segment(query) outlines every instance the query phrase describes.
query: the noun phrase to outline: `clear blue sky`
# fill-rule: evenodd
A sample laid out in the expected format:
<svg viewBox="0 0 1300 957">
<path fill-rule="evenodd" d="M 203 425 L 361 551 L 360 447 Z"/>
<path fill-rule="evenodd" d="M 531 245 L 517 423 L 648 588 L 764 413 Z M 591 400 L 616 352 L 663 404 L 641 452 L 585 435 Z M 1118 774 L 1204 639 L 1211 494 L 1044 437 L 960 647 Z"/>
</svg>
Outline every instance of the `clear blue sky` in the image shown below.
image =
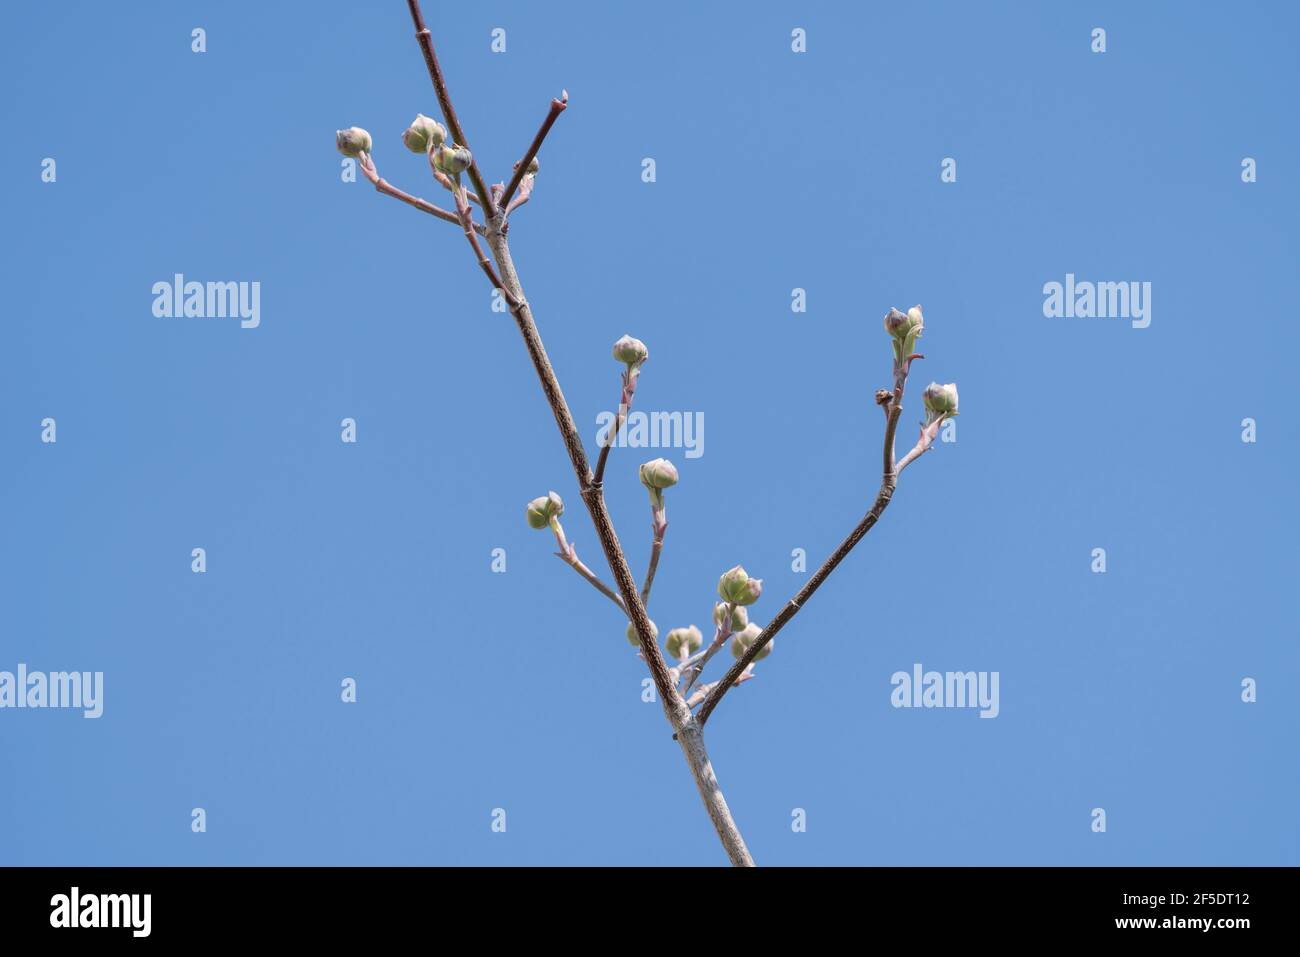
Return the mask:
<svg viewBox="0 0 1300 957">
<path fill-rule="evenodd" d="M 866 509 L 877 486 L 882 422 L 870 396 L 889 376 L 884 311 L 923 303 L 928 327 L 903 423 L 910 437 L 930 378 L 960 383 L 959 437 L 907 470 L 890 511 L 708 724 L 715 768 L 758 862 L 770 864 L 1298 864 L 1295 355 L 1297 348 L 1297 13 L 1284 4 L 602 4 L 430 3 L 427 12 L 460 113 L 487 176 L 507 174 L 561 87 L 572 99 L 543 150 L 538 189 L 511 229 L 516 263 L 588 447 L 619 386 L 609 345 L 627 331 L 650 345 L 636 406 L 705 414 L 705 454 L 617 449 L 607 483 L 611 510 L 638 575 L 649 551 L 649 509 L 635 467 L 665 453 L 682 469 L 650 615 L 663 627 L 708 622 L 717 574 L 739 561 L 767 582 L 753 619 L 764 623 L 807 578 L 791 570 L 792 548 L 818 564 Z M 523 504 L 553 487 L 571 504 L 566 528 L 592 566 L 610 579 L 516 329 L 491 301 L 458 231 L 341 178 L 333 130 L 357 123 L 373 132 L 382 175 L 433 200 L 440 191 L 398 137 L 415 112 L 437 110 L 403 3 L 68 4 L 16 6 L 2 35 L 6 308 L 0 351 L 0 669 L 104 671 L 104 713 L 0 710 L 0 864 L 716 864 L 725 862 L 658 705 L 639 700 L 644 667 L 627 646 L 619 613 L 552 556 L 548 537 L 525 527 Z M 889 676 L 920 662 L 926 669 L 999 671 L 1001 714 L 891 708 Z M 261 323 L 153 316 L 151 286 L 173 277 L 261 283 Z M 1078 279 L 1152 283 L 1152 323 L 1043 317 L 1043 283 Z M 207 573 L 190 572 L 192 548 L 207 549 Z M 342 418 L 358 421 L 357 444 L 340 441 Z M 1258 161 L 1258 183 L 1241 182 L 1242 158 Z M 940 182 L 942 158 L 957 159 L 957 182 Z M 43 418 L 57 419 L 57 444 L 41 443 Z M 190 832 L 193 807 L 207 810 L 207 833 Z M 490 52 L 492 28 L 506 29 L 507 53 Z M 1258 702 L 1241 702 L 1242 678 L 1258 681 Z M 206 29 L 207 53 L 191 53 L 192 28 Z M 790 51 L 793 28 L 807 29 L 807 53 Z M 807 290 L 807 313 L 790 311 L 793 288 Z M 1107 53 L 1089 50 L 1096 26 L 1107 29 Z M 791 809 L 806 809 L 807 833 L 791 831 Z M 657 182 L 641 182 L 642 158 L 656 159 Z M 492 549 L 506 549 L 507 573 L 491 572 Z M 1257 420 L 1258 442 L 1242 443 L 1244 417 Z M 349 675 L 360 700 L 339 701 Z"/>
</svg>

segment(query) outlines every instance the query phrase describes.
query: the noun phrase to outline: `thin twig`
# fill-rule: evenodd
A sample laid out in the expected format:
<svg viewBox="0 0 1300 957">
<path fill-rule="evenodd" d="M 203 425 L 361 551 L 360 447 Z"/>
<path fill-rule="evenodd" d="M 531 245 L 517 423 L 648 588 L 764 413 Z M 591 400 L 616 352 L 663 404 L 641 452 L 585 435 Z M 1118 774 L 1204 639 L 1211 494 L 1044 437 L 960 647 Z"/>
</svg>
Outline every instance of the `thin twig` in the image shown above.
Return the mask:
<svg viewBox="0 0 1300 957">
<path fill-rule="evenodd" d="M 654 512 L 653 539 L 651 552 L 648 567 L 641 591 L 642 603 L 648 606 L 651 589 L 655 578 L 666 531 L 668 526 L 664 509 L 656 508 Z"/>
<path fill-rule="evenodd" d="M 510 200 L 523 178 L 528 172 L 528 167 L 538 152 L 544 140 L 555 121 L 567 107 L 567 92 L 564 92 L 561 99 L 552 99 L 548 113 L 524 156 L 515 166 L 513 174 L 499 202 L 501 206 L 509 208 Z"/>
<path fill-rule="evenodd" d="M 490 195 L 466 136 L 457 116 L 431 40 L 430 32 L 425 24 L 418 0 L 408 0 L 408 7 L 416 32 L 417 41 L 420 47 L 445 120 L 455 143 L 469 151 L 471 156 L 468 173 L 476 194 L 484 205 L 485 217 L 490 221 L 496 216 L 496 210 L 490 199 Z"/>
<path fill-rule="evenodd" d="M 461 220 L 458 214 L 441 208 L 421 198 L 411 195 L 392 185 L 380 176 L 371 156 L 363 152 L 359 158 L 363 173 L 379 192 L 397 199 L 413 207 L 450 223 L 461 225 Z M 481 224 L 474 222 L 472 227 L 480 235 L 485 235 L 486 230 Z"/>
<path fill-rule="evenodd" d="M 616 418 L 607 435 L 598 457 L 597 465 L 592 482 L 599 486 L 603 484 L 603 477 L 610 452 L 615 443 L 618 434 L 627 419 L 639 379 L 641 362 L 633 369 L 629 368 L 622 373 L 622 389 Z"/>
<path fill-rule="evenodd" d="M 573 553 L 556 552 L 555 555 L 571 567 L 599 591 L 613 602 L 626 616 L 626 609 L 621 598 L 607 586 Z"/>
<path fill-rule="evenodd" d="M 895 389 L 889 407 L 884 439 L 882 483 L 874 503 L 864 517 L 826 561 L 749 646 L 711 693 L 697 715 L 697 722 L 703 727 L 712 712 L 745 669 L 787 623 L 791 620 L 862 538 L 871 530 L 891 501 L 896 486 L 897 474 L 894 464 L 894 443 L 911 358 L 895 365 Z"/>
<path fill-rule="evenodd" d="M 717 626 L 715 637 L 702 655 L 698 663 L 694 667 L 685 685 L 683 693 L 688 692 L 711 658 L 715 655 L 731 636 L 735 607 L 734 603 L 727 603 L 724 608 L 721 623 Z"/>
</svg>

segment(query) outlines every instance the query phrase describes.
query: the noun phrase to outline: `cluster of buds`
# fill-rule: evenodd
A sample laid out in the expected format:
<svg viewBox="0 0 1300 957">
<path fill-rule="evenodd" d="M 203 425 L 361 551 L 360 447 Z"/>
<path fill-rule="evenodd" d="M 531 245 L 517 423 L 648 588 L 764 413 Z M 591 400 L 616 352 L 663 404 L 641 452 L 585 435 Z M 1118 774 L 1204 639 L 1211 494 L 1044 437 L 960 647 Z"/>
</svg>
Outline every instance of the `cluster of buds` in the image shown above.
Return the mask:
<svg viewBox="0 0 1300 957">
<path fill-rule="evenodd" d="M 403 143 L 413 153 L 428 153 L 433 149 L 441 147 L 446 140 L 446 131 L 443 126 L 431 118 L 418 113 L 415 118 L 402 136 Z"/>
<path fill-rule="evenodd" d="M 336 131 L 336 145 L 340 153 L 346 156 L 356 158 L 371 152 L 373 144 L 370 134 L 364 129 L 357 127 L 353 127 L 348 129 Z"/>
<path fill-rule="evenodd" d="M 743 656 L 754 641 L 762 632 L 762 628 L 754 623 L 750 623 L 733 637 L 730 647 L 734 658 L 738 660 Z M 754 657 L 753 661 L 760 661 L 771 653 L 774 641 L 769 641 L 758 654 Z"/>
<path fill-rule="evenodd" d="M 699 628 L 693 625 L 671 629 L 666 638 L 666 648 L 673 657 L 683 661 L 699 650 L 703 642 L 703 637 Z"/>
<path fill-rule="evenodd" d="M 713 621 L 716 627 L 720 629 L 725 627 L 727 634 L 741 632 L 749 623 L 747 608 L 741 606 L 733 606 L 729 623 L 725 624 L 728 605 L 726 602 L 720 602 L 715 605 L 713 613 Z"/>
<path fill-rule="evenodd" d="M 640 640 L 635 628 L 635 624 L 629 620 L 626 630 L 626 636 L 629 643 L 634 647 L 640 647 Z M 656 641 L 658 637 L 658 629 L 654 622 L 650 620 L 651 635 Z"/>
<path fill-rule="evenodd" d="M 639 474 L 641 483 L 647 488 L 652 508 L 658 511 L 664 508 L 663 491 L 677 484 L 679 477 L 677 469 L 668 459 L 658 458 L 645 463 L 640 467 Z"/>
<path fill-rule="evenodd" d="M 918 304 L 904 313 L 895 308 L 891 308 L 884 318 L 884 327 L 892 338 L 896 362 L 905 364 L 914 353 L 916 341 L 921 337 L 924 329 L 924 319 L 921 308 Z"/>
<path fill-rule="evenodd" d="M 725 602 L 738 606 L 745 606 L 755 603 L 760 597 L 762 590 L 762 580 L 750 578 L 742 566 L 737 565 L 723 574 L 718 582 L 718 594 Z"/>
</svg>

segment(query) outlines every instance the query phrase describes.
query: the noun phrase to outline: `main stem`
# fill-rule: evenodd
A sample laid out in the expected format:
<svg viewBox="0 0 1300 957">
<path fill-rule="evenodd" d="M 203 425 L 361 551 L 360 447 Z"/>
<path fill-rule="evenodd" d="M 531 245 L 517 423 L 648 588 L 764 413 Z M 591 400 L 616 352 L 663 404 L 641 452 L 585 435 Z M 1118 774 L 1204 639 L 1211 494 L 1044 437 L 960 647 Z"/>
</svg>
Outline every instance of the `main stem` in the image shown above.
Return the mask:
<svg viewBox="0 0 1300 957">
<path fill-rule="evenodd" d="M 734 821 L 707 754 L 701 728 L 675 686 L 656 642 L 640 595 L 614 529 L 603 496 L 603 484 L 594 481 L 577 428 L 539 334 L 516 271 L 502 227 L 504 217 L 499 214 L 488 217 L 487 238 L 506 292 L 519 303 L 512 311 L 565 444 L 586 505 L 619 592 L 641 642 L 641 647 L 666 715 L 689 766 L 703 802 L 732 865 L 754 866 L 753 860 Z"/>
</svg>

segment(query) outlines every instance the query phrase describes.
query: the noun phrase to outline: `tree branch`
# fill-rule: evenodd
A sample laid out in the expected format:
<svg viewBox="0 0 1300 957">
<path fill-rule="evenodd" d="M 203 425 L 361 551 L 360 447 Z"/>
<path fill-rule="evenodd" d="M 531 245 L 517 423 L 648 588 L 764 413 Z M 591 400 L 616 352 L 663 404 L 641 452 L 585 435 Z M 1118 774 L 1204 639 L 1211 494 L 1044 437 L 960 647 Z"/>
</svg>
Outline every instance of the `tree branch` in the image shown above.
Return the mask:
<svg viewBox="0 0 1300 957">
<path fill-rule="evenodd" d="M 567 107 L 567 92 L 562 92 L 562 99 L 552 99 L 548 113 L 523 158 L 515 165 L 513 175 L 506 187 L 499 201 L 501 207 L 509 209 L 510 200 L 521 181 L 528 172 L 528 167 L 538 152 L 551 127 L 559 116 Z"/>
<path fill-rule="evenodd" d="M 495 217 L 496 209 L 491 199 L 491 195 L 479 170 L 471 148 L 456 114 L 432 44 L 430 32 L 425 24 L 418 0 L 408 0 L 408 7 L 416 32 L 416 37 L 420 47 L 445 120 L 456 144 L 470 151 L 471 158 L 468 174 L 485 212 L 485 218 L 490 221 Z"/>
<path fill-rule="evenodd" d="M 363 173 L 379 192 L 397 199 L 417 209 L 450 223 L 461 225 L 461 217 L 457 214 L 443 209 L 421 198 L 411 195 L 392 185 L 379 176 L 372 158 L 368 153 L 362 153 L 359 159 Z M 474 230 L 480 235 L 485 235 L 485 229 L 481 224 L 472 223 Z"/>
<path fill-rule="evenodd" d="M 797 613 L 856 545 L 872 528 L 892 499 L 897 479 L 897 472 L 894 466 L 894 444 L 898 421 L 902 411 L 902 401 L 911 359 L 895 363 L 895 389 L 887 410 L 887 421 L 884 438 L 882 483 L 872 507 L 841 544 L 751 644 L 709 695 L 697 715 L 698 723 L 703 726 L 722 698 L 759 653 Z"/>
</svg>

